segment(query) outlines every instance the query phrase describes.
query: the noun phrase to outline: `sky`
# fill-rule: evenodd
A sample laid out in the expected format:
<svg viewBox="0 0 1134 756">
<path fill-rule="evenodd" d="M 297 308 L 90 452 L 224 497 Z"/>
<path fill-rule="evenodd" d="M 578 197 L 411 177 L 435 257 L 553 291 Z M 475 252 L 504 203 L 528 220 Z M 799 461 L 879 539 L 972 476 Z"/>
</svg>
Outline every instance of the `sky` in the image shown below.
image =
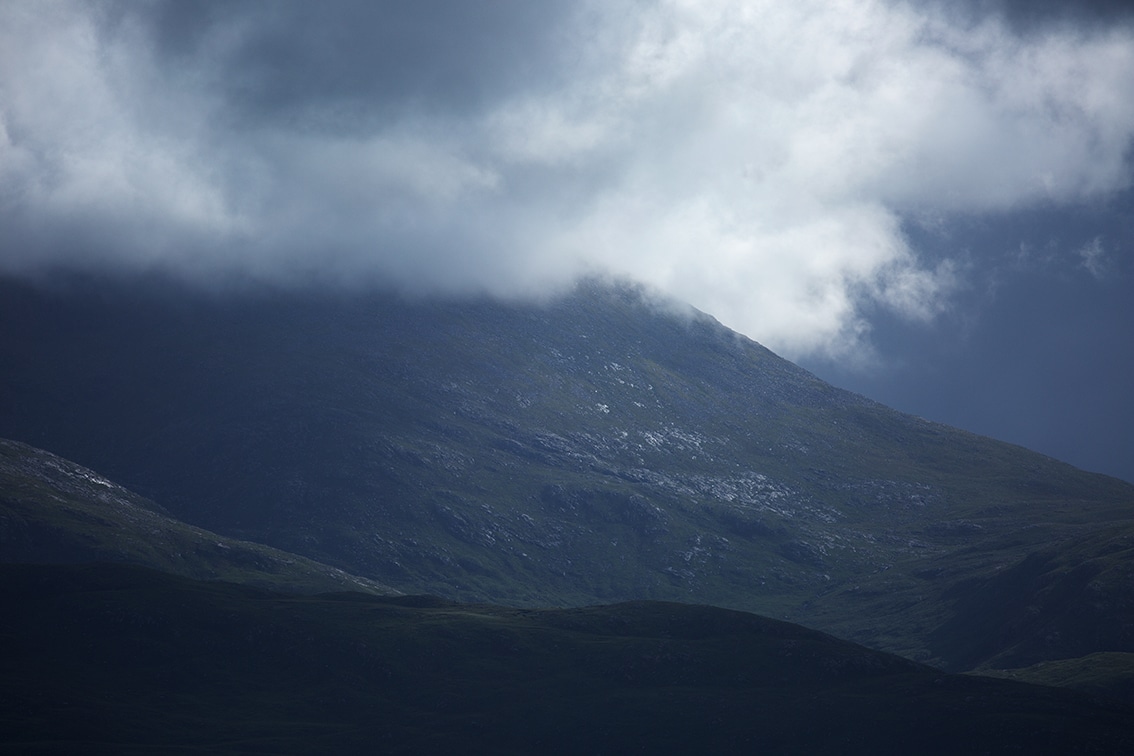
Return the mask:
<svg viewBox="0 0 1134 756">
<path fill-rule="evenodd" d="M 156 273 L 232 290 L 249 281 L 283 287 L 393 285 L 421 295 L 539 298 L 566 290 L 582 275 L 627 277 L 689 303 L 831 381 L 902 410 L 1024 445 L 1084 467 L 1134 481 L 1134 18 L 1129 3 L 1002 0 L 588 0 L 173 2 L 8 0 L 0 5 L 0 275 L 47 278 L 66 270 L 127 276 Z"/>
</svg>

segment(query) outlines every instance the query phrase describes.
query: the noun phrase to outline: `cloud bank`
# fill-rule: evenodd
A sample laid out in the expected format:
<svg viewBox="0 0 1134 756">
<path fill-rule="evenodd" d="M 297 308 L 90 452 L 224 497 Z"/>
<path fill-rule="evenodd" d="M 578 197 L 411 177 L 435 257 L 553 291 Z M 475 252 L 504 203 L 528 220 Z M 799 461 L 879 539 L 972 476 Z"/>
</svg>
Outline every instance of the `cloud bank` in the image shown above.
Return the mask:
<svg viewBox="0 0 1134 756">
<path fill-rule="evenodd" d="M 11 2 L 0 5 L 0 272 L 38 275 L 50 270 L 162 270 L 202 282 L 250 277 L 286 285 L 391 283 L 414 291 L 528 296 L 564 287 L 580 275 L 608 272 L 633 278 L 707 310 L 727 324 L 788 355 L 851 353 L 863 344 L 867 308 L 884 307 L 910 319 L 929 319 L 947 307 L 961 272 L 951 259 L 921 257 L 902 230 L 910 223 L 1097 199 L 1130 185 L 1134 109 L 1134 24 L 1054 15 L 1050 23 L 1023 24 L 1019 3 L 959 14 L 951 4 L 845 0 L 831 1 L 679 0 L 633 3 L 504 2 L 219 3 Z"/>
</svg>

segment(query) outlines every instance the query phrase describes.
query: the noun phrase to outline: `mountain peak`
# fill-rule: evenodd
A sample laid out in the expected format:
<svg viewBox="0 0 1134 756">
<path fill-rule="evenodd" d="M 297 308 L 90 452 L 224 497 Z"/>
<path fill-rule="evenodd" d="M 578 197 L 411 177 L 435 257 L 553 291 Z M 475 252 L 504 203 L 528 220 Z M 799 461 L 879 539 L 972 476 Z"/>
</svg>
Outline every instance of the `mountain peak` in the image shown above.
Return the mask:
<svg viewBox="0 0 1134 756">
<path fill-rule="evenodd" d="M 676 308 L 634 287 L 589 280 L 568 295 L 542 303 L 413 300 L 373 293 L 342 298 L 281 293 L 234 301 L 176 291 L 163 299 L 131 293 L 53 296 L 33 290 L 0 301 L 0 381 L 6 388 L 0 432 L 66 455 L 154 499 L 183 520 L 228 536 L 269 544 L 411 592 L 520 605 L 571 605 L 631 599 L 693 600 L 792 619 L 920 659 L 949 661 L 952 646 L 934 642 L 933 630 L 951 618 L 961 586 L 989 579 L 1035 552 L 1107 528 L 1127 528 L 1134 486 L 1079 470 L 1027 450 L 904 415 L 832 386 L 693 309 Z"/>
</svg>

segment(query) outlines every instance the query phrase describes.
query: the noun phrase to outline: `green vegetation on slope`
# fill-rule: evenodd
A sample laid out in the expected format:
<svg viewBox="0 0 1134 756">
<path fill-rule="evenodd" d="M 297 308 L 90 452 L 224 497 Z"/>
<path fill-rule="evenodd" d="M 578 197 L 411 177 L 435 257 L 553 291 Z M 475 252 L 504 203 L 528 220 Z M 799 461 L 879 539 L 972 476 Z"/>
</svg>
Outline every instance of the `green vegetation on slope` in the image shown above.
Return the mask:
<svg viewBox="0 0 1134 756">
<path fill-rule="evenodd" d="M 986 579 L 970 581 L 952 590 L 957 598 L 951 618 L 935 631 L 931 640 L 960 668 L 977 667 L 1002 668 L 1028 666 L 1044 660 L 1057 660 L 1083 656 L 1099 650 L 1130 650 L 1134 645 L 1134 524 L 1106 528 L 1032 553 L 1022 561 Z"/>
<path fill-rule="evenodd" d="M 312 593 L 334 590 L 354 590 L 386 595 L 398 593 L 372 580 L 357 577 L 319 563 L 258 544 L 234 540 L 177 521 L 154 504 L 118 486 L 90 470 L 24 444 L 0 439 L 0 562 L 75 563 L 101 561 L 133 563 L 192 578 L 234 582 L 261 587 Z"/>
<path fill-rule="evenodd" d="M 520 605 L 573 605 L 631 599 L 694 601 L 748 610 L 808 624 L 869 645 L 959 670 L 984 663 L 1011 649 L 1020 639 L 986 631 L 964 599 L 1032 560 L 1134 523 L 1134 487 L 1025 450 L 901 414 L 831 386 L 703 315 L 657 303 L 631 289 L 595 284 L 545 305 L 401 300 L 372 293 L 351 299 L 269 294 L 231 299 L 91 287 L 62 295 L 8 284 L 0 301 L 0 432 L 77 460 L 156 500 L 184 521 L 236 538 L 269 544 L 411 592 Z M 1110 580 L 1096 583 L 1105 606 L 1119 606 L 1127 589 Z M 1133 650 L 1130 636 L 1116 635 L 1117 646 L 1076 647 L 1074 655 L 1097 650 Z M 1030 629 L 1025 617 L 1004 617 L 999 626 Z M 1016 612 L 1032 606 L 993 599 Z"/>
<path fill-rule="evenodd" d="M 1027 667 L 1012 669 L 980 669 L 973 673 L 989 676 L 1020 681 L 1034 684 L 1069 688 L 1097 696 L 1106 696 L 1134 704 L 1134 653 L 1110 652 L 1100 652 L 1077 658 L 1046 661 Z"/>
</svg>

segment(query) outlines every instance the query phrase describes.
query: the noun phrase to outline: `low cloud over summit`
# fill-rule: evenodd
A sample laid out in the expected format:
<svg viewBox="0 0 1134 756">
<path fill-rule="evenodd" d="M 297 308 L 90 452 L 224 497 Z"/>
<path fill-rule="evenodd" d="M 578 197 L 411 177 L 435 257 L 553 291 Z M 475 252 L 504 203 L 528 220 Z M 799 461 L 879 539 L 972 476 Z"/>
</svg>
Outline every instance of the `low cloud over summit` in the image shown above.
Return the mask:
<svg viewBox="0 0 1134 756">
<path fill-rule="evenodd" d="M 249 278 L 287 284 L 381 282 L 424 292 L 480 292 L 519 297 L 562 288 L 581 275 L 609 271 L 652 285 L 707 310 L 729 325 L 789 355 L 843 354 L 861 344 L 868 310 L 881 308 L 905 319 L 930 319 L 948 307 L 967 274 L 965 259 L 918 248 L 908 230 L 944 234 L 953 220 L 1105 199 L 1129 185 L 1134 105 L 1134 27 L 1107 3 L 1091 4 L 1079 15 L 1043 3 L 1030 17 L 1018 2 L 949 4 L 855 0 L 795 3 L 661 0 L 647 3 L 231 3 L 9 2 L 0 7 L 0 272 L 30 275 L 58 269 L 170 272 L 201 282 Z"/>
</svg>

